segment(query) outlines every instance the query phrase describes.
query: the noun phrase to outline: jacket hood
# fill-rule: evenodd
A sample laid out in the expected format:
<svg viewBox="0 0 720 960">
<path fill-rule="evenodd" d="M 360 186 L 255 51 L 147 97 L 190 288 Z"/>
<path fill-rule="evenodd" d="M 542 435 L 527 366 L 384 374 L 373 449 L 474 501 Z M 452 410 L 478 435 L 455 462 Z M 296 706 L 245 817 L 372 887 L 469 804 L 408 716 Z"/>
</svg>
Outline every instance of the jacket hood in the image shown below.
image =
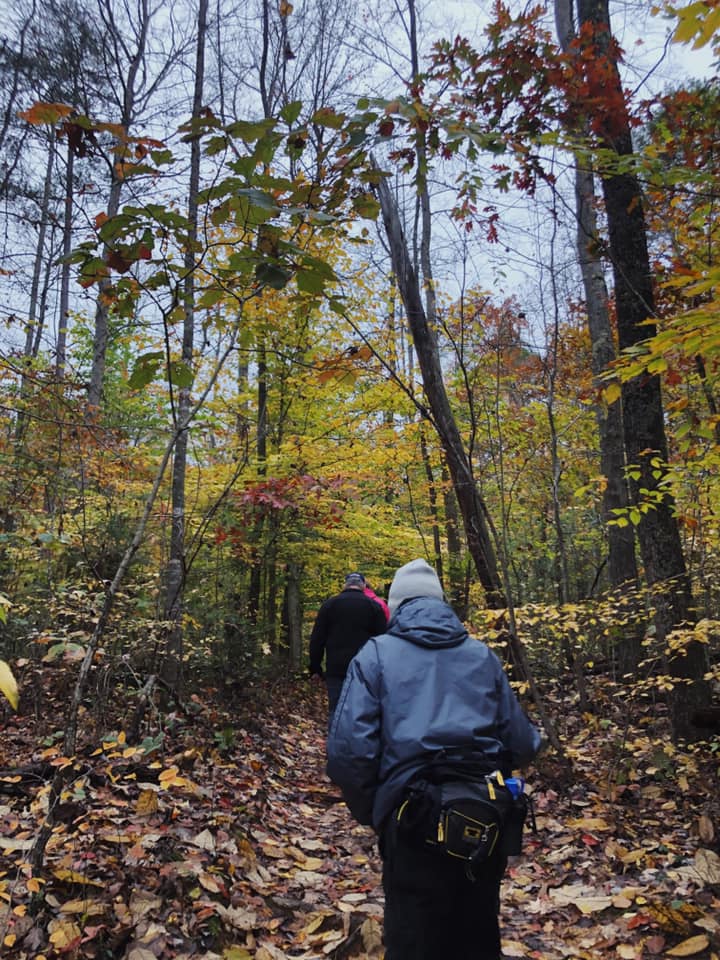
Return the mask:
<svg viewBox="0 0 720 960">
<path fill-rule="evenodd" d="M 388 627 L 388 633 L 403 639 L 418 646 L 432 648 L 452 647 L 460 645 L 468 636 L 467 631 L 450 606 L 442 600 L 430 597 L 419 597 L 405 601 L 395 612 Z"/>
</svg>

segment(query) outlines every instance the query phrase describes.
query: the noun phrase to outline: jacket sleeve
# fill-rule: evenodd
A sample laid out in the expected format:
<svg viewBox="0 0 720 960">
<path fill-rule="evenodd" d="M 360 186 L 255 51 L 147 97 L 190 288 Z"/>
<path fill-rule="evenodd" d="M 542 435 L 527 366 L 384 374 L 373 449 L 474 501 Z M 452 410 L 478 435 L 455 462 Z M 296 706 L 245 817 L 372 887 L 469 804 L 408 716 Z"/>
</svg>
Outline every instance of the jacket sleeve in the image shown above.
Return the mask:
<svg viewBox="0 0 720 960">
<path fill-rule="evenodd" d="M 381 714 L 379 694 L 379 666 L 375 644 L 371 640 L 350 663 L 340 700 L 335 710 L 327 742 L 327 773 L 330 779 L 341 788 L 345 802 L 354 818 L 362 824 L 371 825 L 374 800 L 377 789 L 381 755 Z"/>
<path fill-rule="evenodd" d="M 498 700 L 499 704 L 498 717 L 499 738 L 505 748 L 511 755 L 512 768 L 522 768 L 531 762 L 540 749 L 541 739 L 539 731 L 528 719 L 523 711 L 517 698 L 499 661 L 497 661 L 498 671 Z"/>
<path fill-rule="evenodd" d="M 376 609 L 374 619 L 372 636 L 377 636 L 385 633 L 388 621 L 388 619 L 379 598 L 375 597 L 373 600 L 373 604 Z"/>
<path fill-rule="evenodd" d="M 310 674 L 316 674 L 323 676 L 322 662 L 325 652 L 326 643 L 329 618 L 328 601 L 322 604 L 319 610 L 310 636 L 309 649 L 309 670 Z"/>
</svg>

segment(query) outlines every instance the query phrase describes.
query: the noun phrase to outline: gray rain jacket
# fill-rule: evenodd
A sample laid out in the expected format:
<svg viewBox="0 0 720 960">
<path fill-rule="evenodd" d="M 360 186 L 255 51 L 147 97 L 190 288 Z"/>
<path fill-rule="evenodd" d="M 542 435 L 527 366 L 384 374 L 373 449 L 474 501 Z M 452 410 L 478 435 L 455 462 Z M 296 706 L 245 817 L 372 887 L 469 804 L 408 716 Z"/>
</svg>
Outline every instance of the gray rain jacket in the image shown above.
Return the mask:
<svg viewBox="0 0 720 960">
<path fill-rule="evenodd" d="M 540 734 L 524 715 L 496 655 L 482 642 L 471 638 L 450 607 L 440 599 L 421 597 L 404 601 L 389 623 L 387 633 L 370 639 L 351 662 L 327 738 L 327 774 L 341 789 L 350 811 L 361 824 L 372 824 L 379 833 L 386 816 L 399 805 L 406 783 L 442 750 L 483 755 L 490 767 L 519 768 L 531 761 L 540 747 Z"/>
</svg>

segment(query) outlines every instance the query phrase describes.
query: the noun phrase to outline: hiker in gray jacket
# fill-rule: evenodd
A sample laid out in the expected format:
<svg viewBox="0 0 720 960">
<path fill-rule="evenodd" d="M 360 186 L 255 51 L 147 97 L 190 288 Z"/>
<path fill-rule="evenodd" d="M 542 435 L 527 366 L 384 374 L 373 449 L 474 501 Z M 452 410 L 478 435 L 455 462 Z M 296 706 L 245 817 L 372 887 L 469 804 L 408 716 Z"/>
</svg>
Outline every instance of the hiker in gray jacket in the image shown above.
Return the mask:
<svg viewBox="0 0 720 960">
<path fill-rule="evenodd" d="M 469 875 L 463 862 L 454 860 L 422 836 L 412 837 L 397 830 L 398 814 L 410 788 L 438 758 L 472 760 L 478 770 L 510 772 L 529 763 L 540 748 L 540 734 L 524 715 L 497 657 L 485 644 L 471 637 L 444 598 L 438 575 L 424 560 L 414 560 L 397 570 L 388 597 L 392 617 L 385 633 L 370 639 L 351 662 L 329 732 L 327 773 L 340 788 L 351 813 L 360 823 L 372 825 L 379 836 L 383 863 L 386 960 L 437 960 L 438 956 L 461 960 L 496 960 L 500 957 L 499 888 L 507 859 L 498 850 L 474 877 Z"/>
</svg>

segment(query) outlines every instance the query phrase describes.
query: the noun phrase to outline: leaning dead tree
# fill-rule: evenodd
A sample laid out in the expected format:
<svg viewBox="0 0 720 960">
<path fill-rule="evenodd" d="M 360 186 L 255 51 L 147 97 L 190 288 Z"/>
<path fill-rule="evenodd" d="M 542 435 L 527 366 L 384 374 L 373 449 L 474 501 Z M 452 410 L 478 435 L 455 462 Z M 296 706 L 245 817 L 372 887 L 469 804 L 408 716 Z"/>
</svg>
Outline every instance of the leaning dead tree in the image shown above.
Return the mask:
<svg viewBox="0 0 720 960">
<path fill-rule="evenodd" d="M 488 606 L 507 610 L 509 647 L 518 672 L 527 683 L 549 741 L 559 756 L 564 759 L 565 752 L 552 722 L 546 711 L 531 671 L 524 648 L 517 635 L 513 607 L 508 601 L 499 570 L 492 538 L 492 521 L 472 470 L 472 466 L 453 413 L 443 379 L 437 335 L 438 319 L 434 311 L 435 297 L 427 297 L 428 313 L 423 302 L 418 275 L 413 265 L 395 200 L 385 179 L 380 179 L 377 191 L 397 285 L 404 305 L 422 376 L 425 394 L 430 409 L 426 413 L 436 430 L 442 446 L 460 509 L 469 551 L 484 589 Z"/>
</svg>

